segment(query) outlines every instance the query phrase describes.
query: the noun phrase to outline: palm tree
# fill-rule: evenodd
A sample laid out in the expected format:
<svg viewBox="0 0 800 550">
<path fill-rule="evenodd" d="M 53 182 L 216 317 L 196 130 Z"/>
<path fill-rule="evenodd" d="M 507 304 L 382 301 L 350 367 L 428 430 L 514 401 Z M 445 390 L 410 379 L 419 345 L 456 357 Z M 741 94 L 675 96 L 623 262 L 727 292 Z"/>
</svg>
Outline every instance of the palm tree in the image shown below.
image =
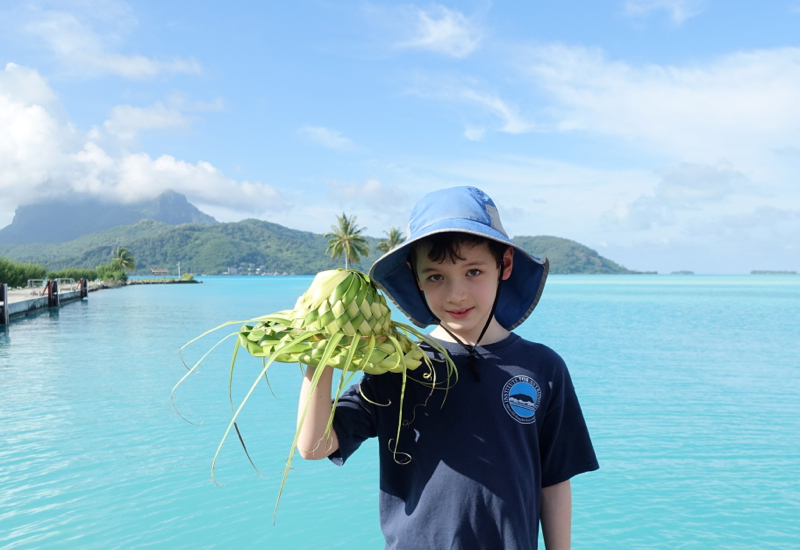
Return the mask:
<svg viewBox="0 0 800 550">
<path fill-rule="evenodd" d="M 383 252 L 386 253 L 401 244 L 405 239 L 402 235 L 400 228 L 392 227 L 388 232 L 384 231 L 387 236 L 387 238 L 378 243 L 377 248 Z"/>
<path fill-rule="evenodd" d="M 127 270 L 132 270 L 136 268 L 136 265 L 133 257 L 131 253 L 127 248 L 117 247 L 112 253 L 111 265 Z"/>
<path fill-rule="evenodd" d="M 349 268 L 349 262 L 358 263 L 362 256 L 366 256 L 369 252 L 368 242 L 366 238 L 360 234 L 366 228 L 360 228 L 355 224 L 356 218 L 355 216 L 348 217 L 344 212 L 341 216 L 337 216 L 338 225 L 331 225 L 332 232 L 324 234 L 324 237 L 328 239 L 328 245 L 325 252 L 330 252 L 332 259 L 336 259 L 344 255 L 345 259 L 345 269 Z"/>
</svg>

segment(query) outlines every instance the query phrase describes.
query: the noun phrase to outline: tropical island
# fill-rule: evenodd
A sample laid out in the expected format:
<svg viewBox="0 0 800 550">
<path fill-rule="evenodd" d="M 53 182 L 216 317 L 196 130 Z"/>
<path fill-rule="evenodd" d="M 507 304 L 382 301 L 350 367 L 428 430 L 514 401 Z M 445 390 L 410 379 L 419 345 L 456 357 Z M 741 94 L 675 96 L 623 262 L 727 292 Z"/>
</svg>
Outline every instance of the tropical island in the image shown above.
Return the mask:
<svg viewBox="0 0 800 550">
<path fill-rule="evenodd" d="M 135 267 L 123 269 L 135 275 L 151 275 L 151 268 L 167 269 L 171 275 L 177 275 L 177 264 L 186 273 L 209 275 L 286 275 L 312 274 L 343 264 L 329 245 L 336 231 L 357 232 L 363 245 L 356 257 L 350 256 L 354 268 L 365 270 L 389 247 L 403 241 L 403 237 L 398 228 L 387 228 L 382 239 L 364 235 L 353 216 L 338 215 L 330 233 L 320 234 L 292 229 L 267 221 L 251 219 L 230 223 L 219 223 L 190 204 L 183 195 L 167 191 L 153 201 L 116 209 L 117 219 L 128 220 L 139 217 L 130 223 L 114 225 L 114 217 L 108 217 L 103 209 L 108 207 L 91 199 L 61 204 L 51 200 L 47 204 L 19 207 L 12 224 L 0 230 L 0 256 L 19 263 L 39 265 L 54 273 L 69 269 L 95 270 L 106 263 L 122 248 L 136 258 Z M 628 274 L 637 273 L 603 257 L 594 250 L 574 241 L 552 236 L 516 236 L 513 240 L 534 256 L 549 258 L 551 274 Z M 94 220 L 87 225 L 86 218 Z"/>
</svg>

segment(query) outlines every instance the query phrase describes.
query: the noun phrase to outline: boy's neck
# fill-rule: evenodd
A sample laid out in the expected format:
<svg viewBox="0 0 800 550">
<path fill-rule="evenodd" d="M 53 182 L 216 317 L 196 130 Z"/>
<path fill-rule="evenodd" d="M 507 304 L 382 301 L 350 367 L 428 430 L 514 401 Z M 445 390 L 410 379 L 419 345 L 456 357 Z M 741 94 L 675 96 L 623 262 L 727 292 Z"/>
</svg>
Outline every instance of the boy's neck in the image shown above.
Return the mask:
<svg viewBox="0 0 800 550">
<path fill-rule="evenodd" d="M 493 317 L 492 321 L 478 344 L 482 346 L 492 344 L 503 340 L 509 336 L 510 332 L 503 327 Z M 464 334 L 450 330 L 463 344 L 471 346 L 476 345 L 476 341 L 480 335 L 480 331 L 474 334 Z M 429 335 L 443 341 L 456 343 L 452 336 L 439 324 Z"/>
</svg>

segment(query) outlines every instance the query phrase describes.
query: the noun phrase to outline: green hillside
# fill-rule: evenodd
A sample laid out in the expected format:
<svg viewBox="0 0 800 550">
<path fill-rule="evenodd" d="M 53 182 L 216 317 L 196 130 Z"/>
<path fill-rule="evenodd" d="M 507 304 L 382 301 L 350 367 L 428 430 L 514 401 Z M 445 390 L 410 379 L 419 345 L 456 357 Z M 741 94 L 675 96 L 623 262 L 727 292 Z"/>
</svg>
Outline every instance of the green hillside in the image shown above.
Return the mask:
<svg viewBox="0 0 800 550">
<path fill-rule="evenodd" d="M 541 258 L 548 257 L 550 264 L 550 274 L 629 274 L 638 272 L 629 270 L 610 260 L 601 256 L 594 250 L 572 240 L 550 236 L 517 236 L 512 240 L 533 256 Z"/>
<path fill-rule="evenodd" d="M 268 273 L 313 274 L 319 271 L 343 266 L 343 261 L 333 262 L 324 254 L 328 242 L 322 235 L 293 229 L 261 220 L 250 219 L 235 223 L 170 225 L 152 220 L 141 220 L 131 225 L 120 226 L 63 243 L 43 243 L 14 245 L 0 244 L 0 256 L 17 261 L 41 264 L 51 271 L 67 268 L 93 268 L 109 260 L 113 248 L 123 246 L 130 250 L 137 263 L 136 273 L 149 274 L 149 267 L 166 267 L 174 272 L 179 261 L 182 271 L 208 275 L 226 273 L 231 266 L 241 273 Z M 635 273 L 601 256 L 595 251 L 574 241 L 550 236 L 523 237 L 513 239 L 533 256 L 550 258 L 550 273 Z M 380 239 L 367 237 L 371 251 L 358 268 L 367 269 L 381 255 L 375 248 Z"/>
<path fill-rule="evenodd" d="M 173 270 L 179 261 L 183 271 L 210 274 L 226 273 L 229 267 L 248 269 L 271 273 L 311 274 L 338 266 L 344 262 L 334 263 L 324 254 L 327 242 L 322 235 L 290 229 L 283 226 L 265 221 L 251 219 L 235 223 L 170 225 L 152 220 L 141 220 L 131 225 L 117 227 L 89 235 L 64 243 L 43 243 L 16 245 L 0 244 L 0 256 L 19 261 L 39 263 L 52 270 L 70 267 L 93 268 L 108 261 L 113 247 L 124 246 L 130 250 L 137 263 L 137 273 L 149 273 L 149 267 L 167 267 Z M 379 254 L 373 251 L 363 264 L 368 267 Z M 371 250 L 375 249 L 378 239 L 368 238 Z"/>
</svg>

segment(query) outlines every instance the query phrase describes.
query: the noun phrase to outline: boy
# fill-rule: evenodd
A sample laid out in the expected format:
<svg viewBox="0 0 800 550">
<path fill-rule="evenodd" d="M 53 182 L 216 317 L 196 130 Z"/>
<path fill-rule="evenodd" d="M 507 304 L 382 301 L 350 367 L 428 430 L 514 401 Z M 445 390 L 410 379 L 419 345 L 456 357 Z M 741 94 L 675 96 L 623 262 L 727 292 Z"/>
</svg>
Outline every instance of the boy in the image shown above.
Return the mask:
<svg viewBox="0 0 800 550">
<path fill-rule="evenodd" d="M 448 377 L 438 352 L 425 347 L 434 364 L 435 380 L 423 378 L 424 365 L 409 374 L 403 407 L 403 421 L 398 438 L 399 398 L 403 376 L 394 374 L 367 375 L 339 399 L 330 437 L 323 436 L 332 406 L 330 396 L 332 368 L 326 367 L 314 396 L 297 446 L 306 459 L 328 458 L 341 466 L 366 438 L 378 436 L 380 459 L 380 518 L 387 549 L 536 549 L 540 520 L 547 550 L 570 547 L 571 498 L 570 477 L 599 468 L 566 366 L 555 352 L 542 345 L 529 342 L 510 332 L 527 318 L 540 298 L 549 264 L 532 257 L 508 239 L 491 198 L 477 188 L 457 187 L 426 194 L 411 213 L 407 241 L 378 259 L 369 275 L 417 326 L 437 325 L 430 335 L 446 349 L 456 365 L 458 377 Z M 299 402 L 304 404 L 314 369 L 309 366 Z"/>
</svg>

